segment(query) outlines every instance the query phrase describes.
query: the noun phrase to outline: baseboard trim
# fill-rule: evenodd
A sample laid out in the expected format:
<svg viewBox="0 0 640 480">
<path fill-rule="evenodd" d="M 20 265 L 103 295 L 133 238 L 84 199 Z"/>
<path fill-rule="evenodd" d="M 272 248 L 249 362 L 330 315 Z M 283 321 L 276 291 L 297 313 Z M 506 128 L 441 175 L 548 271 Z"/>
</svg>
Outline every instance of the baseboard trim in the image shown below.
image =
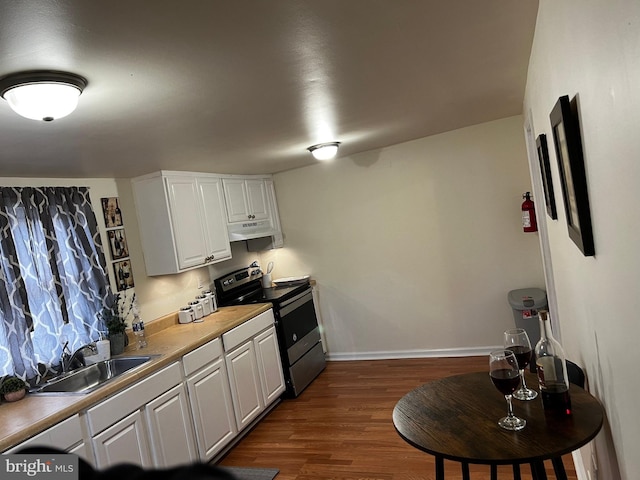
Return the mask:
<svg viewBox="0 0 640 480">
<path fill-rule="evenodd" d="M 582 455 L 579 449 L 571 453 L 573 460 L 577 478 L 580 480 L 590 480 L 590 476 L 589 476 L 586 468 L 583 461 Z"/>
<path fill-rule="evenodd" d="M 375 360 L 392 359 L 454 357 L 481 356 L 487 355 L 494 350 L 504 348 L 501 346 L 485 346 L 481 347 L 441 349 L 417 350 L 391 351 L 361 352 L 345 352 L 339 353 L 327 352 L 326 356 L 327 360 L 332 361 L 365 360 Z"/>
</svg>

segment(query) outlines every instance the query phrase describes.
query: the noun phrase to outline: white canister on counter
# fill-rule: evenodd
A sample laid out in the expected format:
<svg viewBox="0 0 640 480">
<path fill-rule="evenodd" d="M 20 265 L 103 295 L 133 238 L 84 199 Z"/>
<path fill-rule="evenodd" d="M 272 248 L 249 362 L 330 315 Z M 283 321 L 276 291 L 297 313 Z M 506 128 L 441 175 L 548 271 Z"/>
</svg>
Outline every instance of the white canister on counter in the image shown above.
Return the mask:
<svg viewBox="0 0 640 480">
<path fill-rule="evenodd" d="M 203 306 L 201 302 L 197 300 L 190 302 L 189 303 L 194 312 L 194 322 L 200 322 L 204 321 L 202 319 L 204 315 Z"/>
<path fill-rule="evenodd" d="M 194 313 L 193 309 L 189 306 L 184 306 L 186 307 L 181 307 L 180 312 L 179 310 L 178 315 L 179 323 L 184 324 L 193 322 L 195 318 L 194 317 Z"/>
<path fill-rule="evenodd" d="M 210 297 L 207 296 L 203 294 L 196 297 L 196 299 L 202 304 L 203 308 L 203 316 L 207 316 L 211 314 L 212 312 L 211 302 Z"/>
<path fill-rule="evenodd" d="M 210 298 L 212 313 L 217 311 L 217 309 L 218 309 L 216 296 L 214 291 L 210 290 L 207 290 L 203 292 L 203 296 L 204 295 Z"/>
<path fill-rule="evenodd" d="M 261 279 L 261 283 L 263 288 L 271 288 L 272 286 L 272 275 L 269 273 L 264 273 Z"/>
</svg>

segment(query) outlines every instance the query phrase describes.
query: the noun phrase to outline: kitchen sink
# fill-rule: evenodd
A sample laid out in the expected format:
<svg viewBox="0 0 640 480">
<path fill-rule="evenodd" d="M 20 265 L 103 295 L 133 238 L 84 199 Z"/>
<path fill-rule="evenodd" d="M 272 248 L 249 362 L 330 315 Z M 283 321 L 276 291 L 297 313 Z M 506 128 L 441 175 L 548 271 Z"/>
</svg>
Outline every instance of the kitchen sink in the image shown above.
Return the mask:
<svg viewBox="0 0 640 480">
<path fill-rule="evenodd" d="M 86 394 L 91 392 L 102 386 L 108 382 L 144 364 L 158 355 L 151 356 L 137 356 L 119 357 L 108 360 L 98 362 L 60 375 L 49 380 L 42 384 L 30 389 L 30 393 L 38 395 L 44 394 L 55 395 L 63 395 Z"/>
</svg>

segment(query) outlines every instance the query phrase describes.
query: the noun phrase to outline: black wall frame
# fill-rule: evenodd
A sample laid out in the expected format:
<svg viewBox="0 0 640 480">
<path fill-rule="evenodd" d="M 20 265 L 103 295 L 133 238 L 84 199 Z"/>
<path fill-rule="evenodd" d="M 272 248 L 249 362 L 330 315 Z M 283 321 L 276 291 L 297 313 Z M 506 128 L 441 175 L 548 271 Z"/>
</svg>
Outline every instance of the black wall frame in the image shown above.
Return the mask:
<svg viewBox="0 0 640 480">
<path fill-rule="evenodd" d="M 585 256 L 594 256 L 595 252 L 587 185 L 582 146 L 577 109 L 577 102 L 575 98 L 571 102 L 568 96 L 562 96 L 557 101 L 550 115 L 556 154 L 560 175 L 569 236 L 579 248 Z"/>
<path fill-rule="evenodd" d="M 557 213 L 554 190 L 551 173 L 547 142 L 545 134 L 540 134 L 536 140 L 537 152 L 540 168 L 545 198 L 546 209 L 548 214 L 553 220 L 557 220 Z"/>
</svg>

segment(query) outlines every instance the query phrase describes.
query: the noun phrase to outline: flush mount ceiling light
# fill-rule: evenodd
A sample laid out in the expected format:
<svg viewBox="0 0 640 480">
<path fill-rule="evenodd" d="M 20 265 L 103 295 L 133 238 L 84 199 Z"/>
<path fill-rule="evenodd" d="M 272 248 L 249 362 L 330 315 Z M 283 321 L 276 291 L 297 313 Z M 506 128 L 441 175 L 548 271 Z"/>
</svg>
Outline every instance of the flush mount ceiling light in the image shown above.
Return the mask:
<svg viewBox="0 0 640 480">
<path fill-rule="evenodd" d="M 49 121 L 67 116 L 74 111 L 78 103 L 78 98 L 87 84 L 87 80 L 80 76 L 70 73 L 54 71 L 30 71 L 13 74 L 0 78 L 0 96 L 7 100 L 11 108 L 20 115 L 29 119 Z"/>
<path fill-rule="evenodd" d="M 315 159 L 320 160 L 328 160 L 332 159 L 336 156 L 340 142 L 331 142 L 327 143 L 317 144 L 307 148 L 311 152 Z"/>
</svg>

